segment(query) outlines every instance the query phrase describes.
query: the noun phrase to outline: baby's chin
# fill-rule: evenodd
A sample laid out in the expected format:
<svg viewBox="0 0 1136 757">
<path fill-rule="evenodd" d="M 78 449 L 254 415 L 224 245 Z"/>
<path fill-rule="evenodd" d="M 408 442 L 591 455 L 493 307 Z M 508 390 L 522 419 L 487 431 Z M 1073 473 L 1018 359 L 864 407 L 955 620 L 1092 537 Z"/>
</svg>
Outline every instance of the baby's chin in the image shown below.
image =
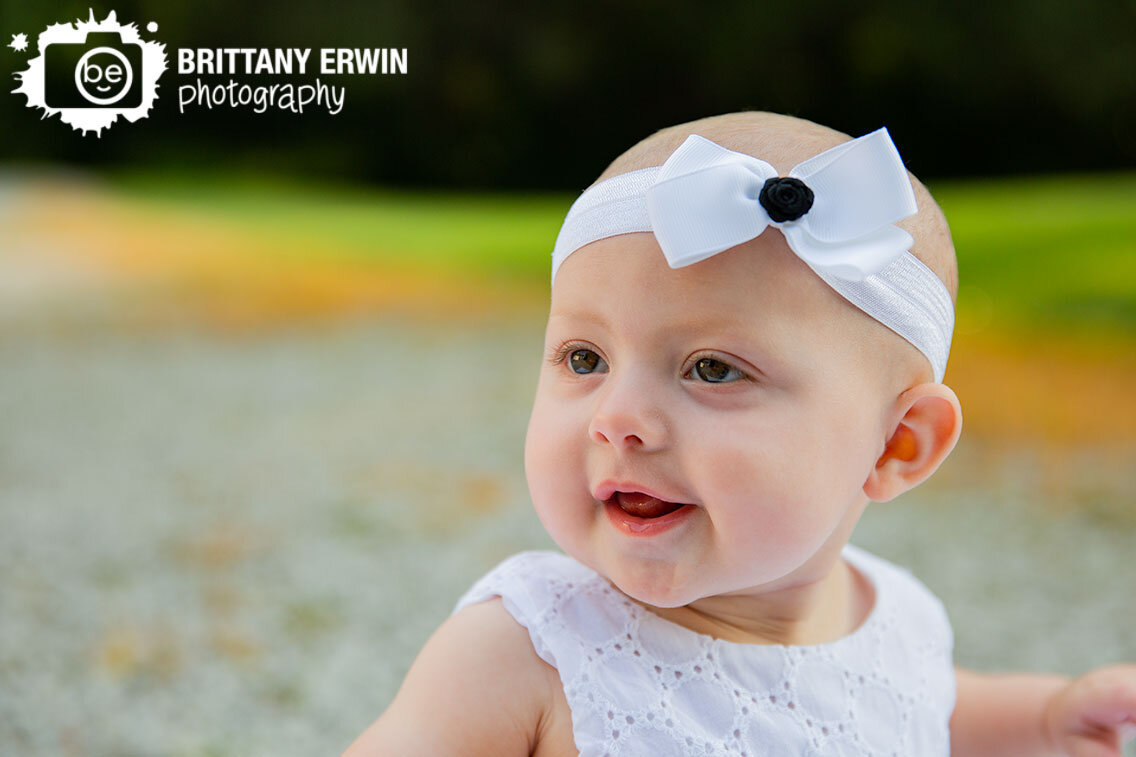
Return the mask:
<svg viewBox="0 0 1136 757">
<path fill-rule="evenodd" d="M 685 573 L 682 566 L 670 562 L 645 560 L 630 562 L 621 556 L 614 565 L 589 565 L 595 570 L 609 580 L 619 591 L 640 603 L 660 608 L 674 608 L 684 606 L 706 596 L 707 587 L 701 586 L 696 572 Z"/>
</svg>

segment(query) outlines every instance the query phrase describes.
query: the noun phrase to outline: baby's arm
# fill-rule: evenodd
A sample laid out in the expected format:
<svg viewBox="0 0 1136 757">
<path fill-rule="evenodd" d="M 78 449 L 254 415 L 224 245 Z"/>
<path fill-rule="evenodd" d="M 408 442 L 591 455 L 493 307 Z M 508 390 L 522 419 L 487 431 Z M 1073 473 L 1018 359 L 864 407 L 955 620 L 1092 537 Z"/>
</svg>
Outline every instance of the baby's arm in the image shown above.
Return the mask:
<svg viewBox="0 0 1136 757">
<path fill-rule="evenodd" d="M 1069 755 L 1073 757 L 1120 757 L 1121 738 L 1127 724 L 1136 724 L 1136 665 L 1119 665 L 1098 669 L 1075 679 L 1063 676 L 1023 674 L 987 675 L 956 667 L 957 701 L 950 722 L 952 757 L 1041 757 L 1051 755 Z"/>
<path fill-rule="evenodd" d="M 342 757 L 370 757 L 378 755 L 411 755 L 429 757 L 436 755 L 499 755 L 505 757 L 532 754 L 547 722 L 546 712 L 552 700 L 547 695 L 549 684 L 559 685 L 556 670 L 537 657 L 526 630 L 513 619 L 504 608 L 499 597 L 488 601 L 468 606 L 446 620 L 426 642 L 388 708 L 346 751 Z"/>
<path fill-rule="evenodd" d="M 1062 676 L 1046 676 L 1025 674 L 1001 675 L 986 675 L 956 667 L 957 700 L 950 722 L 952 757 L 980 757 L 986 755 L 1002 757 L 1037 757 L 1052 753 L 1045 740 L 1043 726 L 1043 713 L 1050 698 L 1072 680 Z"/>
</svg>

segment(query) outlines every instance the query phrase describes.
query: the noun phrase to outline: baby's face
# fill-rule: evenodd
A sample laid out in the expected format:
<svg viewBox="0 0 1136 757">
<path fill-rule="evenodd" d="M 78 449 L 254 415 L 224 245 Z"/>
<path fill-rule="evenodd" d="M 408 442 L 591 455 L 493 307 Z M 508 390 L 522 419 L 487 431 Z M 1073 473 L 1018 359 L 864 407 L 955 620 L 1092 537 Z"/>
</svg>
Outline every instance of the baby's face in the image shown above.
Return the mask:
<svg viewBox="0 0 1136 757">
<path fill-rule="evenodd" d="M 862 488 L 884 446 L 889 397 L 863 317 L 791 253 L 779 231 L 770 229 L 756 239 L 684 268 L 670 269 L 652 234 L 625 234 L 594 242 L 569 256 L 556 274 L 546 335 L 546 359 L 543 363 L 526 441 L 525 460 L 530 493 L 542 523 L 561 549 L 610 579 L 626 594 L 657 607 L 676 607 L 707 596 L 784 587 L 801 582 L 839 552 L 867 501 Z M 653 493 L 658 499 L 691 505 L 668 514 L 644 496 L 608 498 L 604 483 L 618 490 Z"/>
</svg>

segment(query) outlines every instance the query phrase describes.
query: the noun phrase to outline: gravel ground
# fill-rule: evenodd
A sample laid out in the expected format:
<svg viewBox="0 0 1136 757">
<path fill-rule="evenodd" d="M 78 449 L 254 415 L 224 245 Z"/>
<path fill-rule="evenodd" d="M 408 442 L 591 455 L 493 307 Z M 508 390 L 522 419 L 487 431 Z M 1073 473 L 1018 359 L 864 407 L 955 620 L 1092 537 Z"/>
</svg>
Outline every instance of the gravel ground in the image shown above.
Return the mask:
<svg viewBox="0 0 1136 757">
<path fill-rule="evenodd" d="M 0 750 L 13 755 L 337 755 L 388 703 L 419 647 L 474 578 L 517 549 L 552 547 L 529 508 L 522 464 L 523 437 L 538 365 L 543 324 L 531 319 L 477 321 L 443 329 L 392 317 L 234 336 L 175 327 L 154 331 L 103 325 L 81 308 L 64 320 L 34 319 L 27 308 L 9 310 L 0 321 Z M 1082 501 L 1075 508 L 1036 500 L 1042 462 L 1026 450 L 991 461 L 988 447 L 965 439 L 938 483 L 869 510 L 853 541 L 911 568 L 944 599 L 956 626 L 958 662 L 979 668 L 1075 671 L 1136 657 L 1132 572 L 1134 482 L 1127 468 L 1133 450 L 1075 450 Z"/>
</svg>

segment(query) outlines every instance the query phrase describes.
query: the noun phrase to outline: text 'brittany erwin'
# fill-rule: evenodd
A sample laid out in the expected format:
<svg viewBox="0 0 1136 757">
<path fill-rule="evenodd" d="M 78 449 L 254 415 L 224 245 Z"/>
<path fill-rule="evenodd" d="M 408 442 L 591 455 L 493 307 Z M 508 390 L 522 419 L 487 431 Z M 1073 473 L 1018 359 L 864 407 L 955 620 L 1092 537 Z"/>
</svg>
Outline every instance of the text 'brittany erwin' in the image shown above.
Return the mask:
<svg viewBox="0 0 1136 757">
<path fill-rule="evenodd" d="M 178 74 L 218 75 L 229 74 L 260 75 L 305 75 L 312 48 L 178 48 Z M 321 48 L 318 57 L 320 74 L 407 74 L 407 48 Z"/>
</svg>

